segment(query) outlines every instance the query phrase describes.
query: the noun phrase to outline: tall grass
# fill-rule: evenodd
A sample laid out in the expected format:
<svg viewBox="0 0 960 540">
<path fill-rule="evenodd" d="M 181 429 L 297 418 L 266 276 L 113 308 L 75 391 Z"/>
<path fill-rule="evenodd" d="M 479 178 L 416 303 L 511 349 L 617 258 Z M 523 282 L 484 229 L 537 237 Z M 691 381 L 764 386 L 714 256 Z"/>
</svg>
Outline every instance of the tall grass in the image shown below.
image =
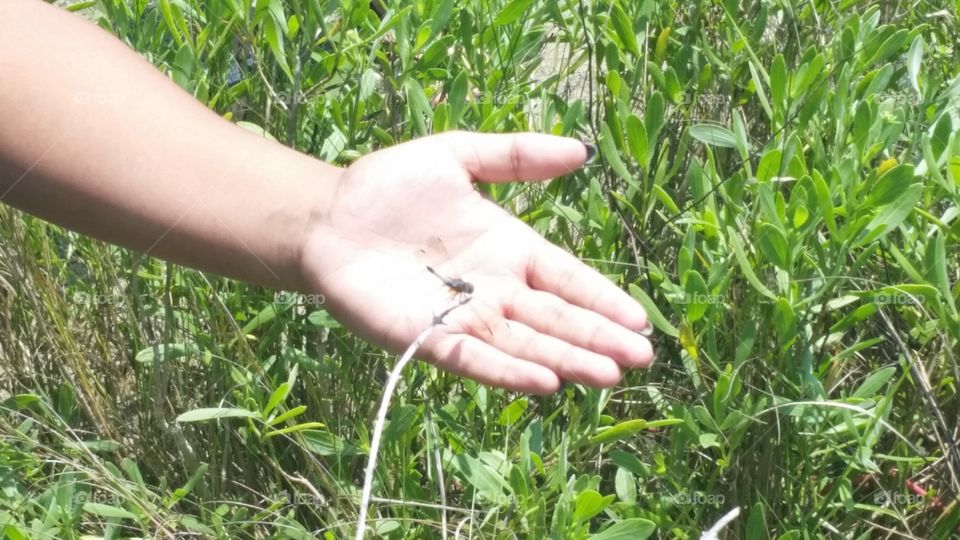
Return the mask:
<svg viewBox="0 0 960 540">
<path fill-rule="evenodd" d="M 211 109 L 319 158 L 341 164 L 395 142 L 451 129 L 503 132 L 532 129 L 596 141 L 601 157 L 585 170 L 542 186 L 504 185 L 483 188 L 534 228 L 610 276 L 646 306 L 658 331 L 656 365 L 606 392 L 570 386 L 552 397 L 536 398 L 496 391 L 416 364 L 407 369 L 389 414 L 375 480 L 369 534 L 379 538 L 695 538 L 734 506 L 743 512 L 727 529 L 730 538 L 948 538 L 960 527 L 960 454 L 957 450 L 958 310 L 959 93 L 957 3 L 878 1 L 644 1 L 420 0 L 389 3 L 379 12 L 362 1 L 100 0 L 74 5 L 142 54 Z M 353 337 L 325 313 L 321 297 L 300 297 L 201 274 L 79 236 L 0 207 L 0 535 L 10 539 L 95 537 L 346 538 L 352 535 L 373 415 L 393 358 Z"/>
</svg>

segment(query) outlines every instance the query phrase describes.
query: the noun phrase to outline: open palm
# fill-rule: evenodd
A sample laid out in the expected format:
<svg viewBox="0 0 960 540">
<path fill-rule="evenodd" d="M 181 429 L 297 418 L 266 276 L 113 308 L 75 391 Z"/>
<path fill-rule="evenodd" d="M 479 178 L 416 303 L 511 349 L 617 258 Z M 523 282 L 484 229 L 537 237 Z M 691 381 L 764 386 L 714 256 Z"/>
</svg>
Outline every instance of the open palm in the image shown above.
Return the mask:
<svg viewBox="0 0 960 540">
<path fill-rule="evenodd" d="M 556 391 L 562 380 L 606 387 L 617 383 L 623 368 L 648 366 L 654 356 L 650 343 L 636 332 L 647 328 L 646 314 L 638 304 L 598 273 L 550 243 L 477 192 L 471 183 L 550 179 L 579 168 L 587 158 L 586 146 L 573 139 L 534 134 L 488 135 L 454 132 L 421 139 L 369 154 L 344 171 L 336 193 L 312 236 L 304 255 L 305 272 L 310 283 L 325 294 L 331 312 L 363 337 L 396 352 L 408 346 L 436 315 L 459 300 L 426 267 L 431 264 L 440 274 L 470 282 L 475 288 L 469 302 L 451 312 L 420 349 L 418 356 L 447 370 L 499 387 L 538 393 Z"/>
</svg>

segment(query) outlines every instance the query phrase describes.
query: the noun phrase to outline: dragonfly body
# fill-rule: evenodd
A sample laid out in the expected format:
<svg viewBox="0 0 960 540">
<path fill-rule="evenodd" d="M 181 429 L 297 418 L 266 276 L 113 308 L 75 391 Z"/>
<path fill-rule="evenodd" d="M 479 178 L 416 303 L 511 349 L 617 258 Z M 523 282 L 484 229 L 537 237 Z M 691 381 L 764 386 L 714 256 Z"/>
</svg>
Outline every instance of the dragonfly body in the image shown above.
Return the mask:
<svg viewBox="0 0 960 540">
<path fill-rule="evenodd" d="M 441 281 L 453 295 L 454 299 L 458 299 L 457 306 L 465 304 L 472 299 L 472 295 L 476 290 L 474 284 L 458 277 L 452 278 L 447 277 L 441 274 L 431 266 L 427 265 L 426 269 Z M 432 237 L 427 241 L 429 251 L 435 255 L 433 260 L 449 260 L 449 256 L 441 240 L 437 237 Z M 487 336 L 493 337 L 493 331 L 489 323 L 477 315 L 474 316 L 476 319 L 473 324 L 480 325 L 485 329 Z M 420 253 L 427 256 L 427 250 L 420 249 Z M 495 311 L 489 307 L 483 312 L 490 312 Z M 475 314 L 479 313 L 479 311 L 474 311 Z M 429 258 L 427 262 L 432 262 Z"/>
<path fill-rule="evenodd" d="M 460 278 L 447 278 L 443 276 L 431 267 L 427 266 L 428 271 L 429 271 L 439 279 L 452 291 L 461 294 L 470 294 L 474 292 L 474 287 L 472 283 L 467 282 Z"/>
</svg>

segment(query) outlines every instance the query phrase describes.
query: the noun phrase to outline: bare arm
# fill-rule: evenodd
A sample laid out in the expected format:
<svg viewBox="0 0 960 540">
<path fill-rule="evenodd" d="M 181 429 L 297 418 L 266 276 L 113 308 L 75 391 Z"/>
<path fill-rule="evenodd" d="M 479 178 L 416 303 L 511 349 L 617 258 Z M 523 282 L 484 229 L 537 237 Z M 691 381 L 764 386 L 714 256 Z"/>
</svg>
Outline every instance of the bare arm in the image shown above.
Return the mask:
<svg viewBox="0 0 960 540">
<path fill-rule="evenodd" d="M 191 266 L 257 283 L 288 289 L 303 289 L 299 266 L 300 251 L 312 209 L 323 209 L 342 170 L 258 137 L 216 116 L 111 35 L 71 14 L 34 0 L 3 0 L 0 4 L 0 113 L 4 123 L 0 136 L 0 200 L 61 225 L 118 244 Z"/>
<path fill-rule="evenodd" d="M 578 140 L 535 134 L 486 135 L 457 132 L 428 137 L 372 153 L 345 169 L 330 166 L 247 132 L 217 117 L 118 41 L 96 27 L 36 0 L 0 0 L 0 158 L 0 200 L 71 229 L 183 264 L 274 287 L 324 293 L 329 310 L 356 333 L 394 351 L 403 350 L 432 319 L 444 288 L 414 255 L 434 237 L 446 238 L 450 257 L 437 269 L 475 284 L 474 300 L 459 310 L 420 348 L 421 357 L 453 372 L 501 387 L 533 392 L 552 392 L 565 380 L 596 386 L 614 386 L 625 368 L 648 366 L 654 356 L 650 342 L 636 332 L 649 328 L 644 310 L 618 287 L 481 196 L 471 183 L 548 179 L 580 168 L 590 153 Z"/>
</svg>

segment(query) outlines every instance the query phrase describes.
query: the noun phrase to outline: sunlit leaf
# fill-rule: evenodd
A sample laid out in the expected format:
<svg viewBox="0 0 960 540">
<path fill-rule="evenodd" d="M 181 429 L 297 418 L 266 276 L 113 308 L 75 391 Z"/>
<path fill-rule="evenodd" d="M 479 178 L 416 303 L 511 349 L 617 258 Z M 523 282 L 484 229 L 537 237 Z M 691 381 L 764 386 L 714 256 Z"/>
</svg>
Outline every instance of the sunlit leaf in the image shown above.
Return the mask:
<svg viewBox="0 0 960 540">
<path fill-rule="evenodd" d="M 207 421 L 216 419 L 231 418 L 250 418 L 259 416 L 258 412 L 237 408 L 199 408 L 183 413 L 176 418 L 176 421 L 182 423 Z"/>
<path fill-rule="evenodd" d="M 656 524 L 651 521 L 640 518 L 629 518 L 618 522 L 600 532 L 589 537 L 592 540 L 642 540 L 651 536 L 656 529 Z"/>
<path fill-rule="evenodd" d="M 729 129 L 713 124 L 697 124 L 690 127 L 690 135 L 696 139 L 708 145 L 725 148 L 737 148 L 736 137 Z"/>
</svg>

